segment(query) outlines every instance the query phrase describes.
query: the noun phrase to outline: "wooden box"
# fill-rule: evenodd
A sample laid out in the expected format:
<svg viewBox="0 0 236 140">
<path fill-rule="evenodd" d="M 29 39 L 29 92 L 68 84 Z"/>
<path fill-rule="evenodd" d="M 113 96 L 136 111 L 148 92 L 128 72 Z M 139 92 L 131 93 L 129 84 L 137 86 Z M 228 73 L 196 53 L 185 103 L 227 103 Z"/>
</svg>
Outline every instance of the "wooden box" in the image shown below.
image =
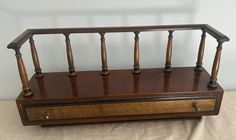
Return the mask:
<svg viewBox="0 0 236 140">
<path fill-rule="evenodd" d="M 168 118 L 199 117 L 207 115 L 218 115 L 224 91 L 216 81 L 219 68 L 222 45 L 224 41 L 229 41 L 229 38 L 210 26 L 205 24 L 200 24 L 196 25 L 174 25 L 152 26 L 114 27 L 82 28 L 46 29 L 28 29 L 12 42 L 7 47 L 15 50 L 19 72 L 23 86 L 23 90 L 16 100 L 16 101 L 23 125 L 50 125 L 80 123 L 107 122 L 116 121 L 138 120 Z M 40 67 L 39 60 L 33 38 L 31 37 L 38 34 L 64 34 L 66 39 L 66 49 L 69 68 L 69 72 L 58 72 L 42 73 Z M 72 52 L 69 35 L 73 33 L 99 33 L 101 36 L 101 51 L 102 71 L 76 71 L 74 65 Z M 115 32 L 134 32 L 135 36 L 134 45 L 134 60 L 133 69 L 115 70 L 108 71 L 106 56 L 105 33 L 112 33 Z M 148 31 L 169 31 L 166 55 L 165 68 L 156 68 L 140 69 L 139 64 L 139 33 Z M 173 32 L 179 30 L 202 30 L 202 35 L 199 47 L 198 56 L 196 66 L 192 67 L 171 67 L 172 42 Z M 204 52 L 206 32 L 207 33 L 217 39 L 218 43 L 212 69 L 211 76 L 202 66 L 202 61 Z M 35 68 L 35 73 L 29 81 L 27 75 L 21 55 L 20 50 L 21 46 L 26 40 L 30 41 L 32 56 Z"/>
</svg>

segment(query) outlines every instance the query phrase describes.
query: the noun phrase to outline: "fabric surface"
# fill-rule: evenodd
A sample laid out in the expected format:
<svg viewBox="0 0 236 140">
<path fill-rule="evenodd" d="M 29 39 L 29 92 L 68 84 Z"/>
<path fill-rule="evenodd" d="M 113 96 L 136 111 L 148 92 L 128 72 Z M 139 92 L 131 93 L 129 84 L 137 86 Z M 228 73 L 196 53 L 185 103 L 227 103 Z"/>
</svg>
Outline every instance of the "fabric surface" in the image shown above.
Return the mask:
<svg viewBox="0 0 236 140">
<path fill-rule="evenodd" d="M 206 140 L 231 140 L 236 139 L 236 96 L 236 92 L 225 92 L 221 108 L 220 114 L 217 116 L 207 116 L 200 119 L 175 119 L 161 120 L 143 121 L 111 123 L 93 124 L 54 126 L 47 127 L 33 126 L 23 126 L 20 119 L 16 105 L 14 101 L 0 101 L 0 140 L 79 140 L 139 140 Z"/>
</svg>

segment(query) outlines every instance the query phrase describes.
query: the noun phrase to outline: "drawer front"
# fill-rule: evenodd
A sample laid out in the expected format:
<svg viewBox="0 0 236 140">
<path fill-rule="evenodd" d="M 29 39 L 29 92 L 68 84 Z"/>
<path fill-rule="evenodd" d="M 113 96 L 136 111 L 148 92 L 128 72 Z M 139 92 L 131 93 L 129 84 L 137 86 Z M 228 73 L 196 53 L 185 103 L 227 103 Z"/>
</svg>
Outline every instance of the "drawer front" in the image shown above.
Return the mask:
<svg viewBox="0 0 236 140">
<path fill-rule="evenodd" d="M 71 119 L 94 118 L 104 117 L 121 116 L 144 115 L 164 114 L 175 113 L 202 112 L 213 111 L 215 106 L 216 99 L 200 99 L 196 100 L 186 100 L 164 101 L 141 102 L 123 103 L 117 103 L 101 104 L 85 105 L 81 105 L 59 106 L 61 105 L 50 107 L 51 106 L 45 107 L 25 107 L 27 118 L 28 116 L 28 121 L 32 121 L 53 120 Z"/>
</svg>

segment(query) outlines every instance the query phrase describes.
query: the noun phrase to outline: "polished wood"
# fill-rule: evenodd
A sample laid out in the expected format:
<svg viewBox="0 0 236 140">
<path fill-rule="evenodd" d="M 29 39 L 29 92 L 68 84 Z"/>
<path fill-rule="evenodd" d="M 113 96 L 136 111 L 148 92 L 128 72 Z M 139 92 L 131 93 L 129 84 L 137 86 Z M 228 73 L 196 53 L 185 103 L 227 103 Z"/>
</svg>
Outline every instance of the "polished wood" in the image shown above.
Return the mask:
<svg viewBox="0 0 236 140">
<path fill-rule="evenodd" d="M 44 73 L 44 78 L 40 79 L 31 78 L 30 83 L 32 90 L 35 94 L 27 98 L 25 98 L 22 93 L 17 99 L 17 101 L 21 115 L 22 121 L 24 125 L 41 124 L 47 125 L 52 124 L 80 123 L 114 121 L 161 118 L 184 117 L 190 116 L 195 117 L 201 115 L 209 115 L 218 114 L 223 94 L 223 90 L 219 85 L 213 89 L 206 86 L 210 77 L 210 76 L 204 68 L 201 72 L 194 71 L 194 67 L 187 67 L 185 68 L 172 68 L 172 73 L 165 73 L 163 68 L 143 69 L 141 74 L 137 75 L 132 74 L 130 70 L 111 70 L 109 75 L 105 76 L 101 76 L 99 71 L 82 71 L 79 76 L 72 77 L 68 77 L 66 72 Z M 193 112 L 178 112 L 174 109 L 169 109 L 174 113 L 163 113 L 154 115 L 135 115 L 123 117 L 119 116 L 110 117 L 105 119 L 99 119 L 99 117 L 93 118 L 75 118 L 70 121 L 66 119 L 43 121 L 29 121 L 27 116 L 26 109 L 32 108 L 33 109 L 42 109 L 39 116 L 46 115 L 48 113 L 53 114 L 67 106 L 72 106 L 75 108 L 85 105 L 110 104 L 130 103 L 135 104 L 147 102 L 156 102 L 153 104 L 158 104 L 161 102 L 173 101 L 173 104 L 178 105 L 179 100 L 186 100 Z M 213 108 L 215 109 L 202 112 L 197 110 L 202 108 L 198 102 L 193 102 L 200 100 L 215 100 L 214 107 L 213 107 L 207 103 L 207 107 Z M 51 112 L 43 109 L 47 108 L 51 109 L 52 106 L 55 111 Z M 178 115 L 180 114 L 186 114 L 184 115 Z"/>
<path fill-rule="evenodd" d="M 30 85 L 35 94 L 29 98 L 25 99 L 24 96 L 19 95 L 18 99 L 21 100 L 33 102 L 38 101 L 41 103 L 49 99 L 50 100 L 58 101 L 60 100 L 69 99 L 77 101 L 78 97 L 80 101 L 86 100 L 101 99 L 113 99 L 122 98 L 127 99 L 132 98 L 169 96 L 182 95 L 186 95 L 197 94 L 209 95 L 208 92 L 213 93 L 221 91 L 222 89 L 219 85 L 214 89 L 208 88 L 207 86 L 210 76 L 204 68 L 202 72 L 195 72 L 193 67 L 181 67 L 179 68 L 173 68 L 172 73 L 167 73 L 163 72 L 164 68 L 143 69 L 142 74 L 138 75 L 132 75 L 131 69 L 127 70 L 111 70 L 109 75 L 105 78 L 99 74 L 99 71 L 81 71 L 79 76 L 75 77 L 75 79 L 71 82 L 71 78 L 67 76 L 67 73 L 63 72 L 44 73 L 44 79 L 43 77 L 45 93 L 39 90 L 40 84 L 39 86 L 38 80 L 33 77 L 30 80 Z M 75 98 L 72 94 L 76 91 L 78 92 L 78 96 Z M 47 98 L 43 98 L 42 94 L 46 95 Z M 196 79 L 198 79 L 198 84 L 196 84 Z M 103 94 L 106 90 L 106 95 Z M 138 91 L 134 90 L 138 88 Z"/>
<path fill-rule="evenodd" d="M 102 68 L 101 75 L 108 75 L 109 73 L 107 63 L 107 57 L 106 50 L 105 37 L 105 33 L 100 33 L 101 37 L 100 41 L 101 39 L 101 54 Z"/>
<path fill-rule="evenodd" d="M 171 25 L 149 26 L 106 27 L 70 28 L 28 29 L 11 42 L 7 47 L 15 50 L 19 72 L 23 87 L 23 90 L 16 101 L 23 125 L 47 125 L 96 122 L 122 121 L 148 119 L 168 118 L 191 117 L 198 117 L 206 115 L 217 115 L 219 112 L 224 91 L 217 82 L 222 46 L 223 42 L 229 41 L 228 37 L 207 24 L 195 24 L 191 25 Z M 41 72 L 37 51 L 32 37 L 41 34 L 65 34 L 66 50 L 70 76 L 65 72 L 58 72 L 44 73 L 44 77 L 39 76 Z M 101 37 L 101 53 L 102 73 L 98 71 L 81 71 L 79 75 L 76 74 L 69 35 L 75 33 L 99 33 Z M 105 34 L 110 33 L 119 33 L 121 32 L 131 32 L 135 33 L 134 44 L 134 55 L 133 74 L 132 69 L 116 70 L 112 70 L 108 71 L 105 38 Z M 151 31 L 155 32 L 160 31 L 169 31 L 167 47 L 165 68 L 155 68 L 143 69 L 140 74 L 139 58 L 139 34 L 142 32 L 149 32 Z M 203 31 L 199 47 L 198 56 L 196 67 L 181 67 L 171 68 L 173 31 L 180 31 L 182 30 L 199 30 Z M 213 37 L 218 41 L 218 45 L 212 69 L 211 76 L 202 66 L 205 43 L 205 37 L 207 33 Z M 29 82 L 20 51 L 21 47 L 29 38 L 33 60 L 35 67 L 35 73 Z"/>
<path fill-rule="evenodd" d="M 69 76 L 74 76 L 78 74 L 75 72 L 75 70 L 74 63 L 72 50 L 70 41 L 69 34 L 63 34 L 65 35 L 66 47 L 67 58 L 69 67 L 68 70 L 69 68 Z"/>
<path fill-rule="evenodd" d="M 15 54 L 17 61 L 18 68 L 20 77 L 23 87 L 22 86 L 23 91 L 23 95 L 24 97 L 29 96 L 31 96 L 33 93 L 31 90 L 29 83 L 27 74 L 22 58 L 22 56 L 19 50 L 16 50 L 16 54 Z"/>
<path fill-rule="evenodd" d="M 19 49 L 22 44 L 27 40 L 28 40 L 30 36 L 38 34 L 56 34 L 75 33 L 88 33 L 113 32 L 140 32 L 159 31 L 178 30 L 201 30 L 203 29 L 217 40 L 222 41 L 222 42 L 229 41 L 229 38 L 225 35 L 220 32 L 209 25 L 207 24 L 188 24 L 184 25 L 168 25 L 148 26 L 137 26 L 117 27 L 99 27 L 79 28 L 57 28 L 37 29 L 29 29 L 24 32 L 11 42 L 8 46 L 8 48 L 14 49 L 18 48 Z"/>
<path fill-rule="evenodd" d="M 165 67 L 164 71 L 167 72 L 171 72 L 171 65 L 172 51 L 172 46 L 173 42 L 172 44 L 173 36 L 173 32 L 175 31 L 171 30 L 169 31 L 168 40 L 167 47 L 166 56 L 166 60 Z"/>
<path fill-rule="evenodd" d="M 220 62 L 221 58 L 222 45 L 223 43 L 219 41 L 218 42 L 217 50 L 216 52 L 214 60 L 212 69 L 211 74 L 210 80 L 208 84 L 208 86 L 212 88 L 216 88 L 217 86 L 216 82 L 217 80 L 217 76 L 219 69 Z"/>
<path fill-rule="evenodd" d="M 34 37 L 30 37 L 29 40 L 29 42 L 31 47 L 31 51 L 33 62 L 35 69 L 36 76 L 34 77 L 38 78 L 42 78 L 43 76 L 43 74 L 42 74 L 40 65 L 38 56 L 37 52 L 33 38 Z"/>
<path fill-rule="evenodd" d="M 138 74 L 142 71 L 138 68 L 140 67 L 139 62 L 139 56 L 140 58 L 139 51 L 139 32 L 135 32 L 135 36 L 134 41 L 135 39 L 134 48 L 134 59 L 133 72 L 134 74 Z"/>
<path fill-rule="evenodd" d="M 203 61 L 202 63 L 204 54 L 205 46 L 205 41 L 206 33 L 204 29 L 202 32 L 200 44 L 198 52 L 198 58 L 196 64 L 195 70 L 198 71 L 202 71 L 202 67 Z"/>
<path fill-rule="evenodd" d="M 30 107 L 26 108 L 26 112 L 28 120 L 31 121 L 57 120 L 69 119 L 96 118 L 104 117 L 125 116 L 142 115 L 165 114 L 181 113 L 192 112 L 205 112 L 214 110 L 216 99 L 200 99 L 198 100 L 188 100 L 166 101 L 161 101 L 157 102 L 155 101 L 151 102 L 119 103 L 108 103 L 104 104 L 104 103 L 99 104 L 71 106 L 72 105 L 64 106 L 57 106 L 49 107 L 51 106 L 41 107 L 33 107 L 35 108 Z"/>
</svg>

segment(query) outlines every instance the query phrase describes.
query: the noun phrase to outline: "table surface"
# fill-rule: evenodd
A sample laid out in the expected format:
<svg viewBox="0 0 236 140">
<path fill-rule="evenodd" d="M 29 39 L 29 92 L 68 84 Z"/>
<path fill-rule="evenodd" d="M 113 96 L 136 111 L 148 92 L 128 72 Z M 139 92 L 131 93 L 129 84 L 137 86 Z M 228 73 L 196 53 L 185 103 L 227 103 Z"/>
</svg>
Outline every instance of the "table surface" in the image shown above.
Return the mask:
<svg viewBox="0 0 236 140">
<path fill-rule="evenodd" d="M 30 81 L 30 86 L 35 96 L 31 96 L 26 98 L 21 94 L 18 99 L 25 101 L 30 100 L 28 101 L 36 100 L 41 102 L 48 100 L 53 101 L 51 100 L 63 101 L 66 99 L 78 99 L 77 102 L 84 100 L 90 100 L 94 101 L 95 100 L 109 98 L 109 99 L 132 98 L 130 99 L 148 97 L 172 96 L 183 95 L 187 93 L 192 94 L 200 93 L 207 94 L 217 92 L 221 92 L 222 88 L 219 86 L 214 89 L 209 88 L 206 86 L 209 82 L 210 76 L 206 70 L 199 72 L 194 71 L 194 67 L 180 67 L 178 68 L 173 68 L 171 73 L 165 73 L 163 68 L 156 68 L 142 69 L 142 73 L 139 75 L 134 75 L 131 70 L 111 70 L 109 76 L 101 76 L 99 71 L 87 71 L 79 72 L 77 77 L 69 77 L 67 72 L 44 73 L 44 78 L 38 79 L 32 77 Z"/>
<path fill-rule="evenodd" d="M 0 127 L 0 140 L 15 140 L 54 140 L 52 139 L 61 140 L 78 140 L 76 139 L 85 140 L 127 140 L 154 140 L 158 139 L 171 140 L 225 140 L 236 139 L 236 116 L 236 91 L 234 92 L 225 92 L 221 108 L 220 114 L 217 116 L 207 116 L 200 119 L 175 119 L 163 120 L 141 121 L 128 122 L 93 124 L 74 125 L 58 126 L 42 127 L 38 126 L 23 126 L 14 101 L 0 101 L 0 111 L 1 113 L 0 118 L 1 122 Z"/>
</svg>

